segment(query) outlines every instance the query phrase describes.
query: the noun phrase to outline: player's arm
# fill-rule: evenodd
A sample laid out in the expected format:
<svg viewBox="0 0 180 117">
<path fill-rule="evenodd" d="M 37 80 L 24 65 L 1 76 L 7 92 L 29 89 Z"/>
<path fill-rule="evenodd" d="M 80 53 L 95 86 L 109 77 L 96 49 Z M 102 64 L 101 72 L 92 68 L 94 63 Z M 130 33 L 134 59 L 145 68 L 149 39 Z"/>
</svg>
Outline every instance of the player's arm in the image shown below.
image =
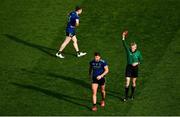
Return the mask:
<svg viewBox="0 0 180 117">
<path fill-rule="evenodd" d="M 108 65 L 104 66 L 104 72 L 96 78 L 98 79 L 99 80 L 104 77 L 104 76 L 108 74 L 109 70 Z"/>
<path fill-rule="evenodd" d="M 90 64 L 89 69 L 89 78 L 91 78 L 92 74 L 92 66 Z"/>
<path fill-rule="evenodd" d="M 125 40 L 126 36 L 126 32 L 123 32 L 122 36 L 122 40 L 123 44 L 124 47 L 127 52 L 129 51 L 129 49 Z"/>
<path fill-rule="evenodd" d="M 79 24 L 79 19 L 76 19 L 76 27 L 79 26 L 80 22 Z"/>
</svg>

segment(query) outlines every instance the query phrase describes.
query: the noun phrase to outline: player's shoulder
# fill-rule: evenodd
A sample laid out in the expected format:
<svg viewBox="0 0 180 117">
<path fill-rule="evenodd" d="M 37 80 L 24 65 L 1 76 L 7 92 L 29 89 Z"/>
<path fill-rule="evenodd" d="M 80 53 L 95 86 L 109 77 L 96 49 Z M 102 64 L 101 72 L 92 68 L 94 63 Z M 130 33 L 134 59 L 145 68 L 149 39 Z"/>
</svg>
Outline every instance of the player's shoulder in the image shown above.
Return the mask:
<svg viewBox="0 0 180 117">
<path fill-rule="evenodd" d="M 104 64 L 107 64 L 106 60 L 101 59 L 100 62 Z"/>
<path fill-rule="evenodd" d="M 77 13 L 75 11 L 71 11 L 69 14 L 72 16 L 77 16 Z"/>
<path fill-rule="evenodd" d="M 142 52 L 139 50 L 135 51 L 139 54 Z"/>
</svg>

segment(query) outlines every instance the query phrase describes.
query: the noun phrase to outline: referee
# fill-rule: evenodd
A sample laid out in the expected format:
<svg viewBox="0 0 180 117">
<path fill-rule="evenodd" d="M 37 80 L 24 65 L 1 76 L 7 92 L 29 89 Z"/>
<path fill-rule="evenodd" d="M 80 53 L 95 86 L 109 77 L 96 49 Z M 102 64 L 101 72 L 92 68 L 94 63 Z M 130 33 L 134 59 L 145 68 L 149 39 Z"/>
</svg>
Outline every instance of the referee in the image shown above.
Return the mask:
<svg viewBox="0 0 180 117">
<path fill-rule="evenodd" d="M 129 90 L 130 82 L 132 79 L 131 92 L 130 99 L 134 100 L 132 99 L 134 99 L 134 94 L 136 86 L 136 80 L 138 76 L 138 67 L 142 60 L 142 56 L 140 52 L 140 51 L 137 50 L 137 44 L 134 42 L 133 41 L 130 45 L 130 49 L 127 45 L 125 39 L 128 33 L 128 31 L 125 31 L 124 33 L 123 31 L 122 38 L 123 45 L 126 51 L 127 59 L 127 63 L 125 75 L 126 79 L 125 77 L 126 81 L 125 86 L 125 99 L 124 97 L 123 101 L 126 102 L 128 98 L 128 94 Z"/>
</svg>

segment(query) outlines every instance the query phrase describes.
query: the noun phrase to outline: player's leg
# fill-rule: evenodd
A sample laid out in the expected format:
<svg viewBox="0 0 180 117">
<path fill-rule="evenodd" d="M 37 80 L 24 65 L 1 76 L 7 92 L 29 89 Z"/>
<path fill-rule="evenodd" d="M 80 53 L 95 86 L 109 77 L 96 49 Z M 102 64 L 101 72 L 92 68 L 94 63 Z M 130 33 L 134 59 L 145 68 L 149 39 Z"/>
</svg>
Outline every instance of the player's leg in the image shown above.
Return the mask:
<svg viewBox="0 0 180 117">
<path fill-rule="evenodd" d="M 136 68 L 133 68 L 132 73 L 132 80 L 131 91 L 131 95 L 130 97 L 133 101 L 134 97 L 134 94 L 136 86 L 136 80 L 138 76 L 138 67 L 134 67 Z"/>
<path fill-rule="evenodd" d="M 105 99 L 106 93 L 105 88 L 105 84 L 103 85 L 101 85 L 101 94 L 102 98 L 101 103 L 101 107 L 104 107 L 105 105 Z"/>
<path fill-rule="evenodd" d="M 131 78 L 130 77 L 126 77 L 125 82 L 125 97 L 123 101 L 126 101 L 128 98 L 128 94 L 129 90 L 130 80 Z"/>
<path fill-rule="evenodd" d="M 59 50 L 61 53 L 67 45 L 71 40 L 72 38 L 70 36 L 66 36 L 66 38 L 62 44 Z"/>
<path fill-rule="evenodd" d="M 84 52 L 80 52 L 79 49 L 76 35 L 75 34 L 72 38 L 73 42 L 73 45 L 76 51 L 77 55 L 77 57 L 80 57 L 86 55 L 86 53 Z"/>
<path fill-rule="evenodd" d="M 134 99 L 134 94 L 136 86 L 136 79 L 138 78 L 132 78 L 132 83 L 131 90 L 131 94 L 130 98 L 133 99 Z"/>
<path fill-rule="evenodd" d="M 79 52 L 79 49 L 77 40 L 76 35 L 72 37 L 73 43 L 73 45 L 77 53 Z"/>
<path fill-rule="evenodd" d="M 60 47 L 59 51 L 58 52 L 57 54 L 56 52 L 56 56 L 62 58 L 64 58 L 64 55 L 63 57 L 62 52 L 67 45 L 71 40 L 72 38 L 70 36 L 66 36 L 66 38 Z"/>
<path fill-rule="evenodd" d="M 97 104 L 97 96 L 98 84 L 96 83 L 92 83 L 92 102 L 93 104 L 92 111 L 97 111 L 96 102 Z"/>
</svg>

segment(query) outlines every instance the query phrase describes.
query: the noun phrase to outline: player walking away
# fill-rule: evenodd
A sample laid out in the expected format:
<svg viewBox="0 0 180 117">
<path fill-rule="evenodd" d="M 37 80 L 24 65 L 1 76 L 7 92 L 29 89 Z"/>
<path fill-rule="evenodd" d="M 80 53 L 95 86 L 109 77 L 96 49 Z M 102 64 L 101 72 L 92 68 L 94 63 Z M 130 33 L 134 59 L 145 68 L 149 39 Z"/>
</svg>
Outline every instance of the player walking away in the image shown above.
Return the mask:
<svg viewBox="0 0 180 117">
<path fill-rule="evenodd" d="M 130 84 L 130 80 L 132 80 L 131 92 L 130 99 L 134 100 L 132 99 L 134 99 L 134 94 L 136 86 L 136 80 L 138 76 L 138 67 L 142 60 L 142 57 L 140 51 L 137 50 L 137 44 L 134 42 L 130 44 L 130 48 L 128 47 L 125 40 L 126 35 L 127 37 L 128 31 L 125 31 L 124 33 L 123 31 L 122 38 L 123 45 L 126 51 L 127 57 L 127 63 L 125 75 L 126 79 L 125 90 L 125 99 L 124 97 L 123 101 L 127 101 L 128 97 L 129 86 Z"/>
<path fill-rule="evenodd" d="M 56 56 L 60 58 L 65 58 L 62 53 L 64 49 L 72 39 L 73 43 L 73 45 L 77 53 L 77 57 L 81 57 L 87 54 L 84 52 L 84 53 L 79 51 L 79 49 L 76 36 L 75 28 L 78 26 L 79 26 L 79 18 L 80 18 L 79 16 L 82 12 L 82 8 L 78 7 L 77 8 L 76 6 L 75 11 L 71 12 L 68 16 L 68 23 L 66 29 L 66 38 L 60 47 L 59 51 L 56 53 Z"/>
<path fill-rule="evenodd" d="M 105 87 L 105 76 L 109 71 L 107 63 L 103 60 L 102 61 L 100 53 L 96 52 L 94 56 L 96 56 L 93 58 L 95 59 L 90 62 L 89 73 L 90 78 L 92 78 L 92 102 L 93 104 L 92 111 L 97 111 L 97 105 L 96 107 L 97 99 L 97 95 L 98 85 L 99 87 L 100 85 L 102 98 L 101 103 L 101 107 L 104 107 L 105 105 L 105 94 L 106 96 Z"/>
</svg>

